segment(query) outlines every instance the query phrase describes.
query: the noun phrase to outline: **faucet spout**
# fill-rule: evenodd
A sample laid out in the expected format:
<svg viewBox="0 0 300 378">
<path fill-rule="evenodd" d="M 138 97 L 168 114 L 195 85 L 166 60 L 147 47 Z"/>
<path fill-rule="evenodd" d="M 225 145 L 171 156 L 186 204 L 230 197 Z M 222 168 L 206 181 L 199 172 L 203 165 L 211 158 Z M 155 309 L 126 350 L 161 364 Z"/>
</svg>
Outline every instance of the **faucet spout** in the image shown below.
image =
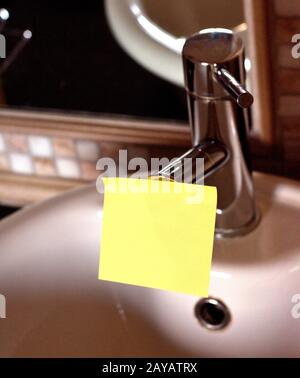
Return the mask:
<svg viewBox="0 0 300 378">
<path fill-rule="evenodd" d="M 198 146 L 192 148 L 178 158 L 174 159 L 171 163 L 162 168 L 157 174 L 159 176 L 176 181 L 182 181 L 193 184 L 203 184 L 206 179 L 216 171 L 224 166 L 228 161 L 230 157 L 230 153 L 226 146 L 217 141 L 208 141 Z"/>
</svg>

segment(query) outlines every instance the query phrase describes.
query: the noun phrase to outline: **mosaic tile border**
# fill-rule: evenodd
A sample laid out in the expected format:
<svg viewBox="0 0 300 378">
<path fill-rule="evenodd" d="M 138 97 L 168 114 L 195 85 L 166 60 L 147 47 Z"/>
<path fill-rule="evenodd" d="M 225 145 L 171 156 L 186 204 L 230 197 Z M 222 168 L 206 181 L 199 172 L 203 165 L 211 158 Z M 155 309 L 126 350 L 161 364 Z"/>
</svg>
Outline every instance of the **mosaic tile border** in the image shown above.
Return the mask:
<svg viewBox="0 0 300 378">
<path fill-rule="evenodd" d="M 62 178 L 70 180 L 77 179 L 88 181 L 95 180 L 99 174 L 96 168 L 96 164 L 99 158 L 104 157 L 113 158 L 117 163 L 119 151 L 126 149 L 128 153 L 128 159 L 135 157 L 142 157 L 149 161 L 151 157 L 158 157 L 165 156 L 170 158 L 176 156 L 184 151 L 182 148 L 176 148 L 130 144 L 102 142 L 84 139 L 85 140 L 63 137 L 55 137 L 27 134 L 0 132 L 0 173 L 11 173 L 32 176 Z"/>
<path fill-rule="evenodd" d="M 93 180 L 97 175 L 95 165 L 100 156 L 101 147 L 99 143 L 88 140 L 76 140 L 68 138 L 43 136 L 37 135 L 27 135 L 15 133 L 0 133 L 0 171 L 10 171 L 19 174 L 53 177 L 59 177 L 71 179 L 76 179 L 80 178 Z"/>
</svg>

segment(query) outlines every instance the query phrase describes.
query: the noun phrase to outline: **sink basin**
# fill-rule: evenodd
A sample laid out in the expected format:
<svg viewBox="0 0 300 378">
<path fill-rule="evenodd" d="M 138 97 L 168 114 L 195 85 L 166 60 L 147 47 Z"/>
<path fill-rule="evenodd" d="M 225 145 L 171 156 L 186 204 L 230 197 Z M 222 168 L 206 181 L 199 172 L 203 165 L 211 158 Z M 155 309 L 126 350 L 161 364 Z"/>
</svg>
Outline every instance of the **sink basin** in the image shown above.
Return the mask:
<svg viewBox="0 0 300 378">
<path fill-rule="evenodd" d="M 210 295 L 222 301 L 230 312 L 230 322 L 221 330 L 206 329 L 195 316 L 195 307 L 200 298 L 163 291 L 101 281 L 97 280 L 101 231 L 102 199 L 93 186 L 73 191 L 15 214 L 0 223 L 0 292 L 6 298 L 6 319 L 0 319 L 0 356 L 48 357 L 79 356 L 189 356 L 226 357 L 265 356 L 300 357 L 300 318 L 293 316 L 293 297 L 300 292 L 300 183 L 278 177 L 255 173 L 254 177 L 258 204 L 262 217 L 260 224 L 253 232 L 243 237 L 224 240 L 216 240 L 211 274 Z"/>
</svg>

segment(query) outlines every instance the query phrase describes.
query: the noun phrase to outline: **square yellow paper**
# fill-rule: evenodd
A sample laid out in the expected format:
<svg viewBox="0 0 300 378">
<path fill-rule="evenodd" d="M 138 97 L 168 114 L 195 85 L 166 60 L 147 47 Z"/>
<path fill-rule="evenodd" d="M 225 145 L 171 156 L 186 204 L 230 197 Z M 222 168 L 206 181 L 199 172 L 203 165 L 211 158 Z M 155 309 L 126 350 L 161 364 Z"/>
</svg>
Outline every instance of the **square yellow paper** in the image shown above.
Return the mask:
<svg viewBox="0 0 300 378">
<path fill-rule="evenodd" d="M 101 251 L 99 271 L 99 279 L 153 288 L 206 297 L 208 294 L 214 235 L 217 199 L 217 191 L 215 187 L 211 187 L 166 181 L 117 178 L 104 178 L 105 195 L 104 200 Z"/>
</svg>

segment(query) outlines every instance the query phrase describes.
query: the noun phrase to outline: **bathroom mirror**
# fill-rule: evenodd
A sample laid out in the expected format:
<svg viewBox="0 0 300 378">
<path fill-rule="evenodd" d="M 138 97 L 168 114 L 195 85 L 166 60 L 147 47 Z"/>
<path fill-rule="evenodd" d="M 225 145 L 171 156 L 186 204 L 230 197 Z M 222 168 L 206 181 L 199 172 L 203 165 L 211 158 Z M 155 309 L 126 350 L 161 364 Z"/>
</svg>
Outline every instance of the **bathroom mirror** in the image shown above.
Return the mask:
<svg viewBox="0 0 300 378">
<path fill-rule="evenodd" d="M 142 16 L 175 38 L 187 35 L 208 26 L 222 26 L 244 31 L 243 0 L 233 0 L 228 8 L 228 0 L 169 0 L 121 1 L 109 0 L 105 2 L 101 0 L 78 1 L 71 3 L 65 0 L 58 2 L 26 0 L 0 1 L 0 8 L 8 12 L 0 11 L 0 31 L 7 39 L 7 58 L 0 61 L 1 87 L 0 103 L 3 109 L 50 111 L 98 115 L 122 115 L 152 119 L 187 121 L 187 115 L 184 91 L 178 80 L 170 80 L 164 73 L 150 67 L 152 63 L 144 64 L 125 48 L 124 44 L 130 45 L 135 39 L 134 30 L 124 31 L 124 22 L 129 20 L 132 28 L 141 20 L 136 17 L 128 19 L 134 9 L 142 9 Z M 175 71 L 174 75 L 181 75 L 181 56 L 177 53 L 175 58 L 177 62 L 167 61 L 164 55 L 160 55 L 160 67 L 168 66 L 167 71 Z M 151 52 L 154 59 L 157 53 L 153 50 L 149 51 L 151 42 L 148 35 L 149 43 L 139 47 L 139 54 L 145 57 Z M 113 13 L 116 6 L 122 7 L 123 17 L 115 18 Z M 123 42 L 120 46 L 118 37 L 114 31 L 119 27 L 123 32 Z M 164 52 L 167 56 L 168 48 L 163 46 Z M 139 30 L 140 37 L 143 38 L 143 31 Z"/>
</svg>

